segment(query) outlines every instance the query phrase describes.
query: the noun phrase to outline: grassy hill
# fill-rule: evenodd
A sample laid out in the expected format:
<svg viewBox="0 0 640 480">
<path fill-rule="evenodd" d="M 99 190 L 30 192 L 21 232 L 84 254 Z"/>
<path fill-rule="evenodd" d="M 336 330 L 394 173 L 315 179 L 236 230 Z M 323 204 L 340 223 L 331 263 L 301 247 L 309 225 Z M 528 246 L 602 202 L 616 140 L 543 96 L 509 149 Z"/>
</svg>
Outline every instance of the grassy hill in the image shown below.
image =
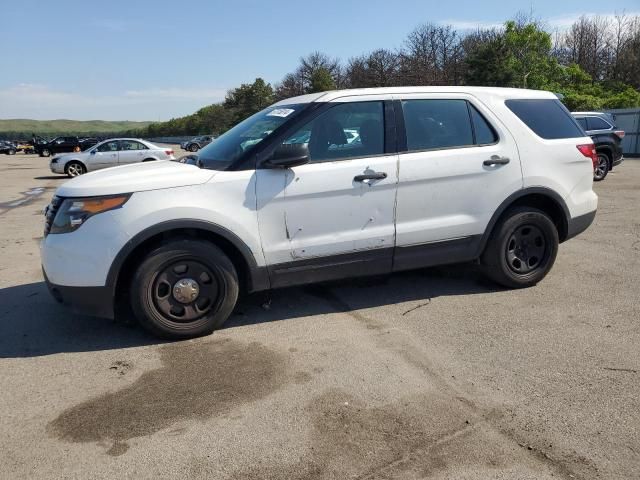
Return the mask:
<svg viewBox="0 0 640 480">
<path fill-rule="evenodd" d="M 81 121 L 61 119 L 57 120 L 6 119 L 0 119 L 0 136 L 17 137 L 30 137 L 32 133 L 43 136 L 62 135 L 66 134 L 70 135 L 111 134 L 140 129 L 147 127 L 152 122 L 116 121 L 105 121 L 99 120 Z"/>
</svg>

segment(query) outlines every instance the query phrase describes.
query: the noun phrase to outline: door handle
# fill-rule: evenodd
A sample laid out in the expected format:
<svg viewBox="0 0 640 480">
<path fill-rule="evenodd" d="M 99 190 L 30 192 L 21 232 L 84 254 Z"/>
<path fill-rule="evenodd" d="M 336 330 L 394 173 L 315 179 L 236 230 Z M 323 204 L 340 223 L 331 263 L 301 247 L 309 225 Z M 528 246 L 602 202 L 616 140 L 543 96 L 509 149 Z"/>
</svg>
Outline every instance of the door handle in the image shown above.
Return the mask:
<svg viewBox="0 0 640 480">
<path fill-rule="evenodd" d="M 483 164 L 484 166 L 505 165 L 509 163 L 510 159 L 507 157 L 502 157 L 495 155 L 494 155 L 489 159 L 484 161 Z"/>
<path fill-rule="evenodd" d="M 375 173 L 367 174 L 357 175 L 354 177 L 354 181 L 358 182 L 362 182 L 368 180 L 381 180 L 387 178 L 387 173 L 385 172 L 373 172 Z"/>
</svg>

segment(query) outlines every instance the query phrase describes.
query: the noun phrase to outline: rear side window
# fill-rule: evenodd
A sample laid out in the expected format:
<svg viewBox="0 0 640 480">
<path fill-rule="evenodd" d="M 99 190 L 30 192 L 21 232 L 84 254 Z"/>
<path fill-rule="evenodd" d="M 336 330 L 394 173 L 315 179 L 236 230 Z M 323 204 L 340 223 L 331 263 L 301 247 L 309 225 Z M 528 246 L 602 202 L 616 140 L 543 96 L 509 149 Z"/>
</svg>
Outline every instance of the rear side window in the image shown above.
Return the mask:
<svg viewBox="0 0 640 480">
<path fill-rule="evenodd" d="M 590 117 L 587 119 L 589 127 L 589 130 L 607 130 L 611 128 L 611 125 L 604 120 L 598 117 Z"/>
<path fill-rule="evenodd" d="M 131 140 L 124 140 L 122 141 L 121 142 L 121 147 L 120 149 L 124 151 L 129 150 L 145 150 L 148 148 L 147 147 L 139 142 Z"/>
<path fill-rule="evenodd" d="M 579 127 L 571 115 L 561 103 L 559 100 L 551 99 L 512 99 L 505 102 L 506 106 L 515 114 L 535 133 L 540 137 L 544 139 L 554 139 L 575 138 L 584 137 L 584 133 Z"/>
<path fill-rule="evenodd" d="M 470 111 L 475 134 L 475 143 L 479 145 L 484 145 L 496 143 L 498 139 L 496 132 L 481 114 L 473 105 L 469 104 Z"/>
<path fill-rule="evenodd" d="M 444 100 L 428 99 L 426 100 L 408 100 L 402 101 L 407 141 L 407 149 L 411 151 L 469 146 L 474 145 L 472 128 L 466 100 Z"/>
</svg>

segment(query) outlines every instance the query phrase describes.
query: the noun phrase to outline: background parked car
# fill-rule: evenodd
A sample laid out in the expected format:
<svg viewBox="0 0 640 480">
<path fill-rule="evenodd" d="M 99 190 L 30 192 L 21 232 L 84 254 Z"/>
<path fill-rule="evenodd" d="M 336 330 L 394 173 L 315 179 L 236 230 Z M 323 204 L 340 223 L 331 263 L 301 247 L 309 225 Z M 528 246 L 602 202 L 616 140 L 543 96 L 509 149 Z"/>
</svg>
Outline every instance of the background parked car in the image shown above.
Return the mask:
<svg viewBox="0 0 640 480">
<path fill-rule="evenodd" d="M 156 145 L 144 140 L 138 139 L 121 138 L 106 140 L 90 148 L 84 152 L 80 152 L 54 157 L 50 163 L 50 168 L 53 173 L 63 173 L 73 177 L 95 170 L 121 165 L 158 160 L 174 160 L 174 150 Z"/>
<path fill-rule="evenodd" d="M 97 139 L 93 138 L 80 139 L 75 136 L 59 136 L 50 141 L 38 141 L 35 145 L 35 150 L 40 156 L 47 157 L 53 154 L 68 152 L 78 152 L 86 150 L 97 143 Z"/>
<path fill-rule="evenodd" d="M 0 153 L 3 153 L 9 155 L 13 155 L 16 153 L 17 149 L 16 145 L 8 141 L 0 141 Z"/>
<path fill-rule="evenodd" d="M 593 139 L 598 157 L 598 162 L 594 170 L 594 181 L 602 181 L 606 176 L 608 172 L 623 161 L 622 140 L 625 134 L 623 130 L 618 129 L 612 115 L 601 112 L 572 112 L 573 115 L 588 135 Z"/>
<path fill-rule="evenodd" d="M 33 145 L 31 143 L 27 142 L 17 142 L 16 147 L 18 152 L 22 152 L 25 154 L 31 154 L 35 153 L 35 149 Z"/>
<path fill-rule="evenodd" d="M 212 142 L 216 138 L 211 135 L 204 135 L 202 136 L 198 136 L 191 139 L 185 142 L 181 143 L 181 148 L 188 151 L 195 152 Z"/>
</svg>

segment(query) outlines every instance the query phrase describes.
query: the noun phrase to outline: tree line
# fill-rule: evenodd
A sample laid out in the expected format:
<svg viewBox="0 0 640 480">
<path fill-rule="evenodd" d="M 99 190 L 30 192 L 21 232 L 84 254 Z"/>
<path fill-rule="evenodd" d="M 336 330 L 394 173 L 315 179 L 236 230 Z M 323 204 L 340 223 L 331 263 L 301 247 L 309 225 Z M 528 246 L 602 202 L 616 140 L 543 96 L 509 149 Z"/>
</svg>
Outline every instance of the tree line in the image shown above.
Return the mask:
<svg viewBox="0 0 640 480">
<path fill-rule="evenodd" d="M 640 107 L 640 17 L 621 14 L 614 17 L 581 17 L 564 32 L 550 33 L 539 20 L 521 15 L 506 22 L 502 28 L 478 29 L 464 34 L 451 26 L 431 23 L 421 24 L 410 32 L 400 49 L 378 49 L 343 61 L 320 52 L 314 52 L 300 59 L 298 67 L 274 87 L 259 78 L 252 83 L 230 90 L 222 103 L 206 106 L 192 115 L 154 124 L 132 133 L 147 137 L 177 135 L 220 134 L 241 120 L 278 100 L 303 94 L 336 89 L 391 86 L 466 85 L 542 89 L 557 92 L 570 110 L 595 110 L 607 108 Z"/>
</svg>

